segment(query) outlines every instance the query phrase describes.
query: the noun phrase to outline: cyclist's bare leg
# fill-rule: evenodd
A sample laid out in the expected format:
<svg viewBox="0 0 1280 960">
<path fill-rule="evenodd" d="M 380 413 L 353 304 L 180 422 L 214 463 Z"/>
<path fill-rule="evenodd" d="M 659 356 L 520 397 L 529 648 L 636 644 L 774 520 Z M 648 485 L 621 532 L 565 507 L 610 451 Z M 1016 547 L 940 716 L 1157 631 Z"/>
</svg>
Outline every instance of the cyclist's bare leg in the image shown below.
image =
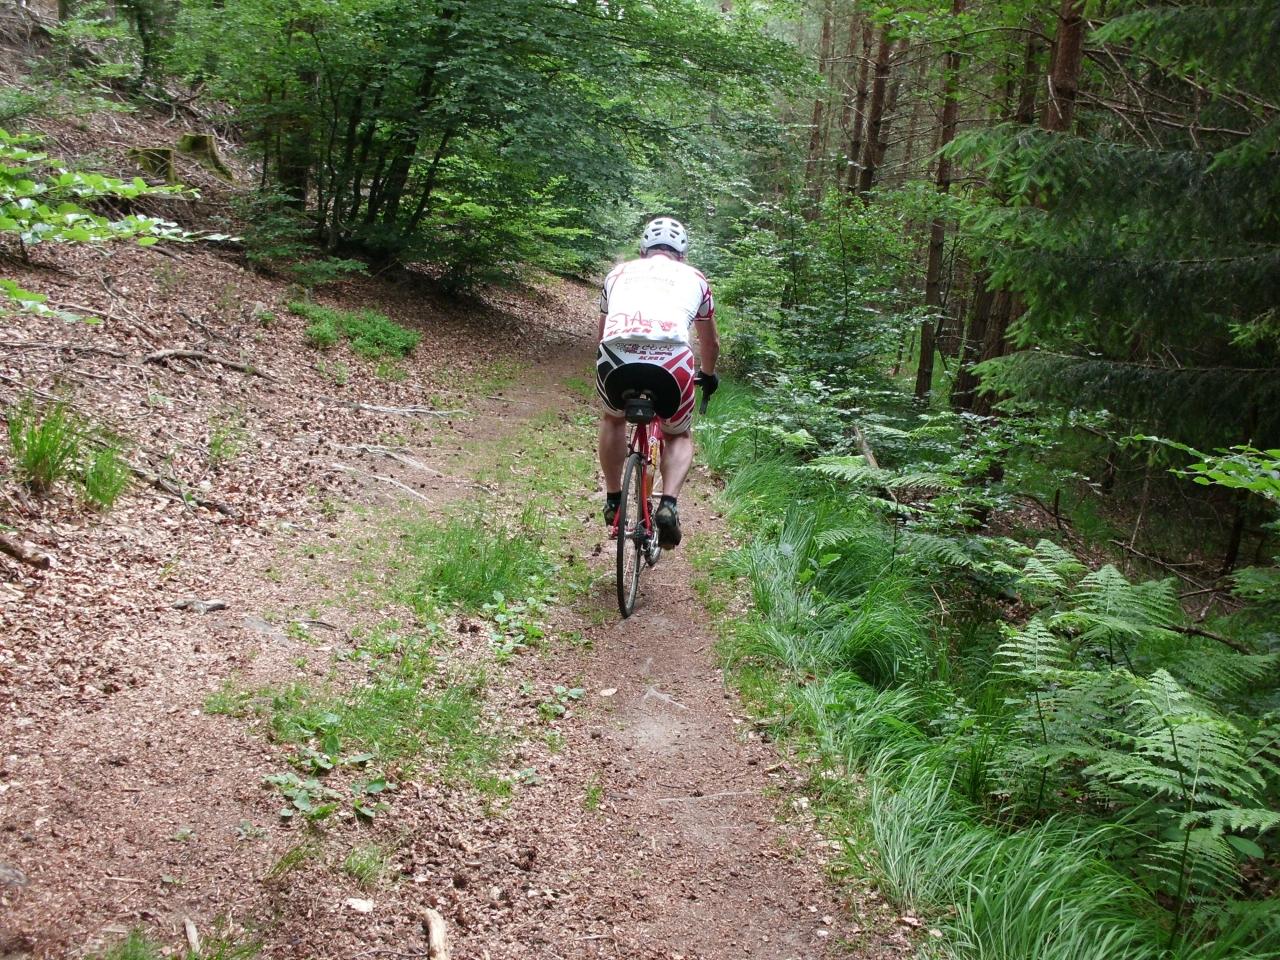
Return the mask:
<svg viewBox="0 0 1280 960">
<path fill-rule="evenodd" d="M 678 497 L 692 463 L 694 450 L 690 433 L 688 431 L 677 435 L 666 435 L 664 444 L 661 463 L 662 491 L 664 496 Z"/>
<path fill-rule="evenodd" d="M 598 448 L 599 456 L 606 492 L 618 492 L 621 488 L 621 475 L 627 453 L 626 432 L 626 422 L 624 417 L 607 414 L 602 415 L 599 431 Z"/>
</svg>

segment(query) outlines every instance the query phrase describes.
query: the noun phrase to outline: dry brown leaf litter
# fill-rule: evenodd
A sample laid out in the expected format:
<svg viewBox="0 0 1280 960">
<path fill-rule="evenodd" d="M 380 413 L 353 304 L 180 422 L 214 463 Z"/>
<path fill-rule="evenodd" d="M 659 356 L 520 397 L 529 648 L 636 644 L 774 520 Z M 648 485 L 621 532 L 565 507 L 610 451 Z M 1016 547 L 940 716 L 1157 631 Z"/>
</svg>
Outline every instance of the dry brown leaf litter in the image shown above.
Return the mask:
<svg viewBox="0 0 1280 960">
<path fill-rule="evenodd" d="M 286 289 L 205 248 L 169 248 L 169 255 L 123 246 L 43 251 L 13 278 L 101 322 L 90 325 L 21 316 L 0 323 L 0 398 L 11 401 L 28 388 L 69 399 L 78 413 L 129 440 L 136 462 L 192 491 L 211 506 L 193 506 L 139 484 L 103 517 L 84 510 L 65 489 L 43 502 L 6 483 L 2 519 L 57 560 L 46 572 L 0 557 L 0 954 L 55 957 L 98 949 L 139 924 L 171 947 L 216 929 L 263 941 L 265 957 L 423 956 L 422 909 L 438 909 L 450 927 L 457 957 L 803 958 L 840 954 L 847 938 L 862 956 L 905 956 L 913 917 L 896 924 L 870 893 L 842 905 L 820 879 L 827 850 L 801 806 L 781 825 L 763 788 L 793 789 L 800 782 L 739 721 L 712 667 L 685 567 L 677 557 L 650 580 L 648 609 L 621 626 L 560 610 L 554 628 L 589 635 L 598 653 L 520 658 L 508 682 L 491 685 L 487 709 L 494 724 L 527 728 L 509 764 L 539 771 L 509 804 L 487 809 L 471 794 L 440 786 L 429 770 L 402 770 L 392 814 L 365 828 L 343 819 L 315 838 L 275 817 L 280 798 L 261 789 L 262 776 L 285 769 L 285 754 L 249 722 L 204 714 L 203 698 L 229 676 L 249 686 L 331 678 L 332 658 L 356 629 L 397 614 L 374 583 L 323 615 L 326 625 L 302 636 L 285 628 L 350 578 L 341 553 L 300 552 L 300 545 L 360 536 L 348 503 L 427 512 L 477 492 L 458 471 L 475 439 L 510 430 L 550 408 L 583 409 L 561 382 L 590 370 L 591 291 L 561 283 L 462 303 L 434 297 L 420 278 L 349 281 L 322 301 L 377 309 L 424 334 L 401 382 L 378 380 L 372 364 L 341 350 L 323 358 L 302 343 L 303 322 L 285 309 Z M 598 692 L 555 726 L 565 745 L 554 753 L 542 739 L 536 696 L 520 692 L 520 679 L 538 689 L 577 681 Z M 348 848 L 371 839 L 392 850 L 392 878 L 365 892 L 337 869 Z M 487 629 L 465 618 L 453 625 L 459 663 L 487 661 Z M 145 363 L 145 357 L 166 348 L 198 351 L 270 372 L 271 380 L 208 362 Z M 519 382 L 478 400 L 466 386 L 500 360 L 519 366 Z M 469 409 L 465 418 L 407 418 L 358 408 L 423 406 Z M 210 463 L 209 444 L 216 430 L 231 430 L 238 447 L 222 464 Z M 305 849 L 294 870 L 272 873 L 286 851 Z M 599 535 L 589 527 L 571 551 L 590 555 Z M 351 368 L 345 383 L 325 370 L 336 360 Z M 598 810 L 582 802 L 592 784 L 602 791 Z M 202 614 L 196 604 L 215 598 L 227 605 Z M 415 489 L 423 505 L 378 476 Z M 340 681 L 357 682 L 355 668 L 338 666 Z"/>
</svg>

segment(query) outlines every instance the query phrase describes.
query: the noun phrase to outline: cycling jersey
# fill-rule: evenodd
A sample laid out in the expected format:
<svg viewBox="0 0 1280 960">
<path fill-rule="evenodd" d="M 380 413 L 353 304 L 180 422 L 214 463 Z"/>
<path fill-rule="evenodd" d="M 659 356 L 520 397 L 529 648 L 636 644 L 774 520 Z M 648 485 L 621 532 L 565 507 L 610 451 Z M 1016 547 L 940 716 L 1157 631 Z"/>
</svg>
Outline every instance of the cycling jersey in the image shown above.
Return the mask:
<svg viewBox="0 0 1280 960">
<path fill-rule="evenodd" d="M 660 254 L 626 262 L 615 268 L 607 277 L 600 298 L 600 312 L 606 315 L 602 343 L 625 342 L 657 342 L 690 344 L 690 326 L 694 320 L 712 320 L 714 315 L 714 304 L 711 290 L 703 274 L 685 263 Z"/>
</svg>

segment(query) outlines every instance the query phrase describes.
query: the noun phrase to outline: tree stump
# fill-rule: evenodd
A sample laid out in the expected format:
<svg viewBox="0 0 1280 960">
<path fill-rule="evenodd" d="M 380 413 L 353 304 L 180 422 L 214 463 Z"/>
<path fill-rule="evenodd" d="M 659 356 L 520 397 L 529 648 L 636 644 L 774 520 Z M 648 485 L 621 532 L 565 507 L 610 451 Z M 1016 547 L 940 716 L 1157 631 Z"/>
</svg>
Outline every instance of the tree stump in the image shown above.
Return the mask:
<svg viewBox="0 0 1280 960">
<path fill-rule="evenodd" d="M 170 147 L 136 147 L 129 150 L 129 157 L 136 162 L 139 168 L 152 177 L 162 178 L 166 184 L 173 184 L 177 183 L 175 164 L 175 150 Z"/>
<path fill-rule="evenodd" d="M 178 152 L 191 156 L 206 169 L 225 180 L 230 181 L 234 179 L 232 172 L 219 155 L 215 139 L 212 134 L 188 132 L 180 136 L 177 143 Z"/>
</svg>

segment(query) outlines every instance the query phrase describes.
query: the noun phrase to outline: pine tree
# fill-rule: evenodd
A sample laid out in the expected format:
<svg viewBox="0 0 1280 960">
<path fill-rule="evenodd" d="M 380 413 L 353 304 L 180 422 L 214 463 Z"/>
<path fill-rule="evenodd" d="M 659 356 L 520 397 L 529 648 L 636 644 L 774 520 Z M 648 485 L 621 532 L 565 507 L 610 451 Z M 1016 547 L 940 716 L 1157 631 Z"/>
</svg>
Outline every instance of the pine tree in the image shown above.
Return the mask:
<svg viewBox="0 0 1280 960">
<path fill-rule="evenodd" d="M 1007 127 L 969 137 L 958 153 L 981 167 L 1008 202 L 983 212 L 981 229 L 994 283 L 1023 297 L 1027 309 L 1008 330 L 1015 352 L 981 367 L 985 389 L 1072 406 L 1110 410 L 1132 425 L 1211 445 L 1273 441 L 1280 433 L 1280 327 L 1276 292 L 1280 287 L 1280 123 L 1280 72 L 1257 38 L 1280 35 L 1280 5 L 1231 2 L 1184 6 L 1129 3 L 1088 42 L 1111 72 L 1071 81 L 1080 53 L 1060 36 L 1041 130 Z M 1064 3 L 1063 24 L 1074 14 Z"/>
</svg>

